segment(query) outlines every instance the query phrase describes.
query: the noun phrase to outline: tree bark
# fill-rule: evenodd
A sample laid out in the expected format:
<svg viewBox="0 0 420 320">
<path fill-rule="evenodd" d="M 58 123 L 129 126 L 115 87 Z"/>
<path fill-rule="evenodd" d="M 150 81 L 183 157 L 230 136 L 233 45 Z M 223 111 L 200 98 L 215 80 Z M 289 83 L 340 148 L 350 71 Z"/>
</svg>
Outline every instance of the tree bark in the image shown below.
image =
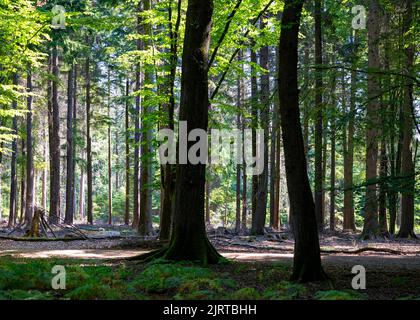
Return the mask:
<svg viewBox="0 0 420 320">
<path fill-rule="evenodd" d="M 67 146 L 66 179 L 66 207 L 64 223 L 68 224 L 73 224 L 74 216 L 74 159 L 73 132 L 74 98 L 74 78 L 74 66 L 75 65 L 71 64 L 68 76 L 67 101 Z"/>
<path fill-rule="evenodd" d="M 50 207 L 49 218 L 50 222 L 57 223 L 59 222 L 60 212 L 60 138 L 59 134 L 60 128 L 60 116 L 58 100 L 58 85 L 59 77 L 58 54 L 58 49 L 56 45 L 52 49 L 52 57 L 51 62 L 52 74 L 54 78 L 52 82 L 51 95 L 51 116 L 52 124 L 51 122 L 50 151 Z"/>
<path fill-rule="evenodd" d="M 108 115 L 107 113 L 108 119 L 108 128 L 107 132 L 108 138 L 108 224 L 112 226 L 112 170 L 112 149 L 111 136 L 112 132 L 111 127 L 111 89 L 110 70 L 108 65 Z"/>
<path fill-rule="evenodd" d="M 152 107 L 149 101 L 145 100 L 142 105 L 141 120 L 141 153 L 140 192 L 140 210 L 138 232 L 139 230 L 140 235 L 147 236 L 153 234 L 152 217 L 152 170 L 151 155 L 152 149 L 151 140 L 152 128 L 150 120 L 146 120 L 152 111 Z M 150 23 L 143 23 L 144 33 L 146 37 L 144 41 L 145 46 L 145 50 L 149 50 L 152 44 L 150 38 L 152 36 L 152 32 Z M 145 91 L 149 86 L 153 85 L 153 71 L 149 70 L 150 66 L 145 66 Z M 151 0 L 143 0 L 143 8 L 145 12 L 151 11 Z"/>
<path fill-rule="evenodd" d="M 10 193 L 9 210 L 8 227 L 14 226 L 16 220 L 17 208 L 17 174 L 16 170 L 17 164 L 17 138 L 12 139 L 12 144 L 11 148 L 12 150 L 10 166 L 11 170 L 10 177 Z M 13 133 L 17 135 L 18 131 L 17 124 L 17 118 L 15 114 L 13 117 L 13 123 L 12 125 Z M 18 76 L 16 72 L 13 76 L 13 84 L 18 86 Z M 17 110 L 17 101 L 13 99 L 12 106 L 12 110 Z"/>
<path fill-rule="evenodd" d="M 366 138 L 366 180 L 368 184 L 366 188 L 365 203 L 365 212 L 364 225 L 362 235 L 362 239 L 377 238 L 379 232 L 378 217 L 378 209 L 377 186 L 376 182 L 377 178 L 378 148 L 378 138 L 379 118 L 378 114 L 379 108 L 378 93 L 379 95 L 379 82 L 378 75 L 370 73 L 368 75 L 368 94 L 369 102 L 367 106 L 367 110 L 366 117 L 367 121 Z M 379 33 L 380 29 L 379 22 L 379 4 L 378 0 L 371 0 L 370 5 L 368 21 L 368 67 L 372 70 L 378 70 L 380 67 L 379 52 Z"/>
<path fill-rule="evenodd" d="M 202 129 L 207 132 L 209 103 L 208 96 L 208 54 L 210 39 L 211 20 L 213 9 L 213 0 L 188 0 L 182 69 L 181 88 L 180 121 L 187 121 L 188 127 L 188 132 L 194 129 Z M 188 164 L 178 164 L 177 169 L 174 220 L 174 226 L 170 245 L 165 254 L 165 258 L 171 260 L 180 260 L 197 261 L 203 264 L 218 263 L 221 257 L 210 243 L 207 237 L 204 222 L 205 164 Z M 188 149 L 195 143 L 188 142 Z"/>
<path fill-rule="evenodd" d="M 401 211 L 401 222 L 400 229 L 398 233 L 398 238 L 417 238 L 414 232 L 414 205 L 415 183 L 415 167 L 413 161 L 412 143 L 413 137 L 413 122 L 411 114 L 413 107 L 413 80 L 407 77 L 407 82 L 404 88 L 403 119 L 403 137 L 401 155 L 401 174 L 404 179 L 402 184 Z M 414 41 L 408 32 L 412 26 L 413 20 L 413 5 L 412 0 L 405 0 L 404 30 L 405 42 L 405 71 L 408 76 L 413 74 L 414 55 L 415 51 L 414 45 Z"/>
<path fill-rule="evenodd" d="M 315 125 L 315 208 L 318 227 L 321 232 L 324 226 L 324 214 L 323 191 L 323 115 L 323 98 L 322 93 L 323 87 L 322 72 L 320 68 L 323 62 L 322 55 L 322 19 L 321 15 L 322 7 L 322 0 L 315 0 L 315 64 L 317 68 L 316 70 L 315 87 L 315 100 L 316 116 Z"/>
<path fill-rule="evenodd" d="M 300 19 L 304 0 L 286 0 L 281 23 L 281 32 L 279 44 L 279 57 L 278 78 L 281 125 L 284 150 L 287 184 L 294 229 L 295 244 L 293 274 L 292 280 L 305 282 L 325 279 L 325 274 L 321 266 L 320 252 L 317 223 L 314 202 L 308 178 L 302 131 L 299 112 L 299 97 L 297 72 L 298 54 L 298 38 Z"/>
<path fill-rule="evenodd" d="M 257 151 L 256 136 L 256 130 L 258 126 L 258 110 L 257 106 L 259 102 L 258 93 L 258 87 L 255 66 L 257 63 L 257 56 L 254 50 L 251 48 L 250 56 L 252 65 L 251 66 L 251 113 L 252 119 L 251 123 L 252 131 L 252 153 L 254 157 Z M 258 184 L 259 180 L 257 175 L 252 175 L 251 198 L 252 209 L 251 222 L 251 229 L 255 229 L 256 219 L 257 197 L 258 188 Z"/>
<path fill-rule="evenodd" d="M 268 69 L 269 50 L 268 46 L 263 46 L 260 51 L 260 67 L 268 71 L 261 76 L 260 102 L 261 108 L 260 114 L 261 118 L 261 124 L 264 130 L 264 168 L 262 173 L 257 176 L 258 182 L 255 217 L 255 222 L 251 231 L 252 234 L 263 235 L 264 231 L 267 208 L 268 184 L 268 162 L 269 120 L 268 114 L 270 106 L 270 89 Z M 262 22 L 261 26 L 263 29 L 264 25 Z"/>
<path fill-rule="evenodd" d="M 30 94 L 27 98 L 27 111 L 28 109 L 27 118 L 26 128 L 27 150 L 26 173 L 27 182 L 26 180 L 26 200 L 25 221 L 31 221 L 33 216 L 34 206 L 34 178 L 33 155 L 32 122 L 32 97 Z M 27 78 L 27 89 L 28 93 L 32 93 L 33 88 L 32 83 L 32 71 L 30 65 L 28 65 Z"/>
<path fill-rule="evenodd" d="M 130 106 L 129 101 L 129 94 L 130 86 L 129 79 L 127 76 L 126 80 L 125 91 L 125 99 L 126 97 L 125 106 L 125 210 L 124 221 L 125 225 L 129 225 L 130 217 L 130 160 L 130 139 L 129 128 L 130 124 L 129 117 L 130 119 L 129 106 Z"/>
<path fill-rule="evenodd" d="M 91 87 L 90 64 L 90 59 L 89 55 L 86 59 L 86 64 L 85 68 L 86 76 L 86 147 L 86 155 L 87 163 L 86 161 L 87 184 L 87 220 L 89 224 L 93 224 L 93 182 L 92 159 L 92 149 L 91 126 Z"/>
</svg>

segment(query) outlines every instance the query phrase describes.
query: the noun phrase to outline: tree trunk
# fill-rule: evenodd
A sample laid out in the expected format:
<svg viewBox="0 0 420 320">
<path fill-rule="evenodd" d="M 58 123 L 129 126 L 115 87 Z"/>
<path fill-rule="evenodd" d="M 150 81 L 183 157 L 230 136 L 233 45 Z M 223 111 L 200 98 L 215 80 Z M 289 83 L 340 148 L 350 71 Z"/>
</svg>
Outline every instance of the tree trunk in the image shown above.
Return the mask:
<svg viewBox="0 0 420 320">
<path fill-rule="evenodd" d="M 25 165 L 23 161 L 22 160 L 20 167 L 21 174 L 20 195 L 20 207 L 19 224 L 22 224 L 25 215 L 26 203 L 26 182 Z M 26 145 L 25 140 L 23 137 L 21 140 L 21 149 L 22 159 L 26 158 Z"/>
<path fill-rule="evenodd" d="M 89 55 L 86 59 L 86 121 L 86 155 L 87 163 L 86 161 L 87 181 L 87 220 L 89 224 L 93 224 L 93 183 L 92 160 L 92 150 L 91 127 L 91 88 L 90 65 L 90 58 Z"/>
<path fill-rule="evenodd" d="M 252 130 L 252 152 L 253 156 L 256 156 L 257 149 L 256 138 L 256 130 L 258 126 L 258 110 L 257 106 L 259 101 L 258 94 L 258 87 L 255 66 L 257 63 L 257 56 L 254 50 L 251 48 L 250 56 L 252 65 L 251 66 L 251 114 L 252 120 L 251 124 Z M 251 225 L 251 229 L 255 229 L 256 219 L 257 198 L 258 186 L 258 182 L 259 180 L 257 175 L 252 175 L 251 200 L 252 206 Z"/>
<path fill-rule="evenodd" d="M 293 274 L 291 279 L 303 282 L 321 280 L 326 277 L 321 266 L 320 251 L 314 202 L 308 178 L 302 131 L 299 112 L 299 97 L 297 72 L 298 54 L 298 39 L 300 20 L 304 0 L 286 0 L 281 23 L 281 32 L 279 46 L 278 84 L 279 88 L 281 125 L 285 158 L 287 185 L 294 228 L 295 244 Z"/>
<path fill-rule="evenodd" d="M 335 117 L 337 107 L 336 105 L 337 101 L 336 96 L 336 77 L 335 72 L 332 76 L 331 101 L 331 107 L 333 108 L 332 112 L 331 123 L 331 151 L 330 174 L 330 201 L 329 224 L 330 230 L 335 231 L 335 194 L 336 172 L 335 174 L 336 168 L 336 129 L 337 129 Z M 333 59 L 333 64 L 335 61 Z"/>
<path fill-rule="evenodd" d="M 107 132 L 108 138 L 108 224 L 112 226 L 112 158 L 111 129 L 111 91 L 110 70 L 108 65 L 108 121 L 108 128 Z"/>
<path fill-rule="evenodd" d="M 236 193 L 236 208 L 235 213 L 236 211 L 235 224 L 235 232 L 239 233 L 241 228 L 241 165 L 237 163 L 236 168 L 236 187 L 235 185 Z M 241 127 L 241 109 L 242 105 L 241 98 L 241 80 L 239 75 L 237 81 L 237 105 L 236 126 L 239 131 Z M 242 56 L 238 55 L 238 61 L 239 63 Z"/>
<path fill-rule="evenodd" d="M 413 82 L 411 78 L 404 79 L 407 83 L 404 89 L 403 118 L 403 137 L 401 155 L 401 176 L 403 177 L 401 197 L 401 223 L 398 238 L 416 238 L 414 231 L 414 205 L 415 183 L 415 167 L 413 161 L 412 145 L 413 135 L 413 121 L 411 116 L 413 108 Z M 406 46 L 405 46 L 405 71 L 407 75 L 412 76 L 413 72 L 414 56 L 415 49 L 414 46 L 414 41 L 408 32 L 412 26 L 413 20 L 413 7 L 412 0 L 405 0 L 404 33 Z"/>
<path fill-rule="evenodd" d="M 151 199 L 152 195 L 152 170 L 151 155 L 152 149 L 151 140 L 152 128 L 150 120 L 146 120 L 150 115 L 152 111 L 151 103 L 145 99 L 142 105 L 141 120 L 141 158 L 140 187 L 140 213 L 138 230 L 141 236 L 153 235 L 152 216 L 152 203 Z M 145 45 L 145 50 L 149 50 L 152 44 L 150 38 L 152 35 L 152 31 L 150 23 L 143 23 L 144 33 L 146 37 L 144 41 Z M 153 72 L 146 67 L 145 78 L 145 89 L 153 85 Z M 143 0 L 143 8 L 145 12 L 151 11 L 151 0 Z"/>
<path fill-rule="evenodd" d="M 11 149 L 12 149 L 11 159 L 10 188 L 9 215 L 8 223 L 8 227 L 14 226 L 16 220 L 17 208 L 17 174 L 16 170 L 17 164 L 17 138 L 12 139 L 12 145 Z M 17 118 L 15 114 L 13 117 L 13 123 L 12 125 L 13 133 L 17 135 L 18 131 L 17 124 Z M 18 75 L 15 73 L 13 76 L 13 84 L 18 86 Z M 13 99 L 12 105 L 12 109 L 15 110 L 17 109 L 17 101 Z"/>
<path fill-rule="evenodd" d="M 26 200 L 25 221 L 31 221 L 33 215 L 34 205 L 34 177 L 33 154 L 33 150 L 32 127 L 32 96 L 27 96 L 27 111 L 28 109 L 27 118 L 26 128 L 27 150 L 26 173 L 27 180 L 26 183 Z M 32 84 L 32 71 L 30 65 L 28 65 L 27 82 L 27 91 L 31 94 L 33 89 Z"/>
<path fill-rule="evenodd" d="M 74 165 L 73 126 L 74 100 L 73 102 L 74 94 L 74 78 L 74 65 L 72 64 L 69 71 L 68 76 L 67 103 L 67 146 L 66 179 L 66 207 L 64 223 L 68 224 L 73 224 L 74 214 Z"/>
<path fill-rule="evenodd" d="M 178 46 L 179 30 L 181 19 L 181 10 L 182 0 L 178 0 L 177 7 L 177 16 L 174 28 L 171 22 L 169 24 L 171 44 L 170 49 L 171 54 L 170 59 L 170 74 L 168 84 L 169 103 L 164 105 L 164 112 L 167 112 L 168 118 L 167 127 L 172 130 L 174 129 L 175 91 L 174 93 L 178 53 Z M 174 204 L 174 191 L 175 175 L 174 166 L 169 164 L 163 165 L 163 176 L 162 189 L 163 193 L 161 211 L 160 239 L 165 240 L 170 239 L 171 228 L 172 224 L 172 219 Z M 172 21 L 172 9 L 170 6 L 169 11 L 169 21 Z M 208 211 L 206 211 L 206 216 L 207 218 Z"/>
<path fill-rule="evenodd" d="M 366 139 L 366 179 L 367 185 L 365 199 L 365 211 L 364 226 L 362 234 L 362 239 L 377 238 L 379 232 L 378 219 L 378 209 L 377 186 L 376 182 L 377 178 L 378 147 L 379 109 L 379 103 L 378 99 L 379 89 L 379 80 L 376 74 L 368 73 L 368 94 L 369 102 L 367 106 L 367 111 L 366 116 L 367 120 Z M 380 67 L 379 52 L 379 34 L 380 28 L 379 21 L 379 4 L 378 0 L 371 0 L 370 5 L 368 21 L 368 67 L 372 70 L 378 70 Z"/>
<path fill-rule="evenodd" d="M 51 107 L 51 114 L 52 124 L 50 142 L 50 205 L 49 220 L 54 223 L 58 223 L 60 215 L 60 138 L 59 134 L 60 130 L 60 119 L 58 99 L 58 85 L 59 77 L 58 54 L 58 49 L 55 45 L 52 50 L 52 74 L 54 78 L 52 82 Z"/>
<path fill-rule="evenodd" d="M 208 96 L 208 53 L 210 40 L 211 18 L 213 10 L 213 0 L 188 0 L 183 57 L 181 87 L 180 121 L 187 121 L 189 132 L 194 129 L 201 129 L 207 132 L 209 103 Z M 174 220 L 174 227 L 171 239 L 171 243 L 165 254 L 165 258 L 171 260 L 180 260 L 197 261 L 203 264 L 218 263 L 221 257 L 210 243 L 207 237 L 204 222 L 205 164 L 178 164 L 177 169 Z M 188 149 L 195 143 L 188 142 Z"/>
<path fill-rule="evenodd" d="M 129 79 L 127 76 L 126 80 L 125 93 L 126 98 L 125 105 L 125 210 L 124 221 L 125 225 L 129 225 L 130 217 L 130 141 L 129 128 L 130 124 L 129 117 L 130 119 L 129 108 L 130 107 L 129 100 L 129 92 L 130 86 Z"/>
<path fill-rule="evenodd" d="M 134 163 L 133 182 L 133 220 L 132 224 L 133 228 L 137 229 L 139 225 L 139 217 L 140 213 L 139 202 L 139 160 L 139 156 L 140 148 L 139 150 L 140 140 L 140 105 L 141 101 L 140 94 L 141 78 L 140 63 L 136 64 L 135 95 L 136 95 L 135 102 L 135 111 L 134 120 L 135 124 L 134 143 L 134 155 L 133 159 Z M 142 35 L 141 19 L 138 15 L 137 22 L 137 34 Z M 139 39 L 137 39 L 136 44 L 137 50 L 142 50 L 143 48 L 142 41 Z M 139 1 L 137 9 L 137 14 L 140 14 L 142 11 L 141 3 Z"/>
<path fill-rule="evenodd" d="M 315 0 L 315 64 L 317 68 L 316 70 L 315 89 L 315 106 L 316 110 L 315 133 L 315 208 L 318 228 L 321 232 L 323 229 L 324 212 L 323 193 L 323 153 L 322 155 L 323 147 L 323 101 L 322 92 L 323 88 L 322 72 L 319 68 L 321 67 L 323 62 L 322 55 L 322 21 L 321 23 L 322 0 Z"/>
<path fill-rule="evenodd" d="M 345 145 L 344 152 L 344 197 L 343 220 L 343 230 L 346 231 L 350 230 L 355 231 L 354 203 L 353 196 L 353 169 L 354 147 L 354 142 L 353 142 L 355 131 L 354 123 L 355 115 L 356 74 L 352 69 L 351 73 L 350 98 L 350 107 L 348 115 L 348 125 L 344 127 L 345 136 L 343 145 Z M 342 101 L 343 109 L 346 110 L 345 87 L 345 73 L 343 69 L 342 86 Z M 355 59 L 354 55 L 352 59 Z"/>
<path fill-rule="evenodd" d="M 261 77 L 261 84 L 260 97 L 261 109 L 260 113 L 261 117 L 261 124 L 264 130 L 264 167 L 263 172 L 258 176 L 258 182 L 255 217 L 255 222 L 251 231 L 252 234 L 260 235 L 264 234 L 267 207 L 268 185 L 268 162 L 269 120 L 268 114 L 269 112 L 270 96 L 269 73 L 264 73 Z M 260 64 L 261 68 L 268 70 L 269 49 L 268 46 L 263 46 L 260 51 Z"/>
</svg>

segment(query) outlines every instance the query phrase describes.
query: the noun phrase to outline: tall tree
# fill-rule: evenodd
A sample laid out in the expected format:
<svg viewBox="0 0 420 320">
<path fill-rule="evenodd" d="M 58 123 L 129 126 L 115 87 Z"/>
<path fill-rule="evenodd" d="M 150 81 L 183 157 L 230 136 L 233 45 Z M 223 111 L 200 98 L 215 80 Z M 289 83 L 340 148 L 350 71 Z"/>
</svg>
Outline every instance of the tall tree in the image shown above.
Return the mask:
<svg viewBox="0 0 420 320">
<path fill-rule="evenodd" d="M 413 24 L 413 4 L 412 0 L 404 0 L 404 11 L 403 33 L 405 37 L 405 72 L 408 77 L 405 79 L 406 83 L 404 87 L 404 93 L 402 126 L 403 134 L 401 157 L 401 174 L 403 179 L 401 196 L 401 222 L 400 229 L 398 233 L 398 238 L 409 238 L 407 237 L 417 238 L 414 232 L 414 205 L 415 183 L 415 167 L 413 161 L 412 143 L 413 137 L 413 122 L 412 118 L 413 102 L 413 81 L 410 77 L 413 73 L 414 55 L 415 51 L 414 44 L 414 40 L 410 34 L 409 31 Z"/>
<path fill-rule="evenodd" d="M 10 166 L 10 194 L 9 209 L 9 213 L 8 226 L 11 227 L 15 224 L 17 212 L 17 167 L 17 138 L 15 137 L 12 141 L 12 146 L 11 150 L 12 152 Z M 15 114 L 13 117 L 13 123 L 12 125 L 13 133 L 17 135 L 18 131 L 17 124 L 17 117 Z M 14 72 L 13 77 L 13 85 L 18 86 L 18 74 Z M 12 109 L 15 110 L 17 109 L 17 102 L 15 98 L 12 102 Z"/>
<path fill-rule="evenodd" d="M 89 224 L 93 224 L 93 182 L 92 159 L 92 149 L 91 126 L 91 118 L 92 114 L 91 107 L 91 74 L 90 70 L 91 60 L 90 55 L 91 54 L 87 53 L 85 68 L 86 78 L 85 76 L 86 96 L 86 162 L 87 184 L 87 220 Z M 87 41 L 89 44 L 90 38 L 89 40 L 87 36 Z"/>
<path fill-rule="evenodd" d="M 74 94 L 74 78 L 74 66 L 72 62 L 68 74 L 67 97 L 67 131 L 66 135 L 67 139 L 66 149 L 67 147 L 66 170 L 66 208 L 64 222 L 67 224 L 72 224 L 74 217 L 74 200 L 73 202 L 74 194 L 74 153 L 73 134 L 73 130 L 74 100 L 73 102 Z"/>
<path fill-rule="evenodd" d="M 379 82 L 378 75 L 373 72 L 380 69 L 379 51 L 380 13 L 379 0 L 371 0 L 370 4 L 368 20 L 368 65 L 370 72 L 368 75 L 368 97 L 369 101 L 367 106 L 366 121 L 367 119 L 366 140 L 366 183 L 367 181 L 365 200 L 365 216 L 362 237 L 366 239 L 376 237 L 379 231 L 378 220 L 378 208 L 377 187 L 376 181 L 377 177 L 378 152 L 379 104 Z"/>
<path fill-rule="evenodd" d="M 130 106 L 129 102 L 130 84 L 129 77 L 127 77 L 125 87 L 125 99 L 126 97 L 125 104 L 125 210 L 124 221 L 125 225 L 128 225 L 130 220 L 130 161 L 130 137 L 129 130 L 130 120 L 129 122 L 130 116 L 130 112 L 129 108 Z"/>
<path fill-rule="evenodd" d="M 304 0 L 286 0 L 281 23 L 281 31 L 279 47 L 278 82 L 281 124 L 288 192 L 295 239 L 295 245 L 293 271 L 292 279 L 305 282 L 325 279 L 325 274 L 321 265 L 317 223 L 315 213 L 315 207 L 307 173 L 303 136 L 300 122 L 298 80 L 297 72 L 298 56 L 298 37 L 301 14 Z"/>
<path fill-rule="evenodd" d="M 263 151 L 264 167 L 262 173 L 258 177 L 258 185 L 256 197 L 256 204 L 255 219 L 251 231 L 254 234 L 260 235 L 264 234 L 267 207 L 268 185 L 268 156 L 269 128 L 269 120 L 268 116 L 270 107 L 270 87 L 268 70 L 269 70 L 268 62 L 269 58 L 269 50 L 268 46 L 263 46 L 260 51 L 260 66 L 266 71 L 261 75 L 260 86 L 260 119 L 264 132 L 264 146 Z M 261 23 L 261 28 L 264 28 L 265 23 Z"/>
<path fill-rule="evenodd" d="M 28 63 L 27 78 L 27 91 L 29 94 L 27 98 L 27 110 L 28 110 L 26 122 L 26 132 L 27 148 L 26 171 L 26 198 L 25 221 L 29 221 L 33 218 L 34 202 L 34 178 L 33 155 L 32 120 L 32 93 L 33 89 L 32 80 L 32 71 L 30 66 Z"/>
<path fill-rule="evenodd" d="M 323 87 L 323 83 L 321 67 L 323 62 L 322 56 L 323 52 L 322 45 L 322 0 L 315 0 L 315 62 L 316 68 L 315 91 L 315 109 L 316 107 L 315 120 L 315 208 L 318 227 L 321 231 L 323 228 L 324 211 L 323 194 L 323 126 L 323 98 L 322 93 Z"/>
<path fill-rule="evenodd" d="M 144 99 L 142 104 L 141 121 L 141 161 L 140 184 L 140 202 L 139 223 L 138 230 L 141 235 L 153 235 L 152 218 L 152 159 L 151 154 L 152 150 L 151 141 L 151 136 L 152 132 L 151 121 L 147 119 L 149 118 L 152 110 L 151 99 Z M 152 27 L 150 22 L 143 23 L 144 35 L 145 35 L 144 46 L 144 50 L 150 50 L 152 44 L 151 40 L 152 34 Z M 152 66 L 145 63 L 145 67 L 144 90 L 151 90 L 150 88 L 153 84 L 154 73 L 152 69 Z M 148 13 L 151 9 L 151 0 L 143 0 L 143 8 L 145 13 Z"/>
<path fill-rule="evenodd" d="M 207 132 L 209 103 L 208 94 L 208 55 L 210 39 L 210 33 L 212 22 L 213 0 L 189 0 L 186 18 L 186 26 L 182 60 L 181 95 L 180 112 L 179 117 L 180 121 L 186 121 L 188 126 L 188 133 L 195 129 L 201 129 Z M 173 260 L 179 260 L 198 261 L 203 264 L 218 263 L 221 257 L 209 241 L 206 234 L 204 219 L 205 169 L 204 163 L 192 164 L 187 158 L 187 164 L 177 164 L 174 222 L 169 248 L 158 253 L 163 254 L 166 259 Z M 195 143 L 188 140 L 187 151 Z"/>
<path fill-rule="evenodd" d="M 58 48 L 56 44 L 52 47 L 51 64 L 51 69 L 53 77 L 51 88 L 51 124 L 50 122 L 51 127 L 49 140 L 50 154 L 50 210 L 49 217 L 50 221 L 55 223 L 59 222 L 60 212 L 60 134 L 60 114 L 58 98 L 59 65 L 58 64 Z"/>
</svg>

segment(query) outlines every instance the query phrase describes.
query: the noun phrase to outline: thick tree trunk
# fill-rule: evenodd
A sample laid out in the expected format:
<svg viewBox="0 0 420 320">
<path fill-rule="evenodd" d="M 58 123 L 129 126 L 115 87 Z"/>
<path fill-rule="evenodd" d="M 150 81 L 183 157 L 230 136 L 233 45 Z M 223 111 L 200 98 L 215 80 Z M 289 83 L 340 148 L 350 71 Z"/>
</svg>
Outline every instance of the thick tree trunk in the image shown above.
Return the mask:
<svg viewBox="0 0 420 320">
<path fill-rule="evenodd" d="M 194 129 L 202 129 L 207 132 L 209 103 L 208 96 L 208 52 L 210 39 L 211 19 L 213 8 L 213 0 L 189 0 L 188 4 L 184 45 L 181 86 L 180 121 L 187 121 L 188 132 Z M 221 257 L 210 243 L 207 237 L 204 222 L 205 164 L 193 164 L 189 163 L 177 165 L 176 187 L 174 221 L 174 227 L 171 239 L 171 243 L 164 257 L 171 260 L 182 260 L 197 261 L 203 264 L 220 262 Z M 188 142 L 188 149 L 195 143 Z"/>
<path fill-rule="evenodd" d="M 368 94 L 369 102 L 367 106 L 367 110 L 366 117 L 367 121 L 366 138 L 366 179 L 367 185 L 365 199 L 365 209 L 364 226 L 362 234 L 362 238 L 366 239 L 377 237 L 379 232 L 378 217 L 378 207 L 377 186 L 376 182 L 377 178 L 378 151 L 379 107 L 378 95 L 379 93 L 379 81 L 378 74 L 368 73 Z M 379 4 L 378 0 L 371 0 L 370 5 L 368 21 L 368 65 L 369 69 L 376 70 L 380 69 L 379 50 L 379 33 L 380 29 L 379 22 Z"/>
<path fill-rule="evenodd" d="M 281 23 L 282 24 L 279 46 L 278 84 L 279 88 L 281 124 L 284 150 L 287 182 L 295 240 L 294 265 L 292 279 L 298 281 L 305 282 L 325 279 L 325 275 L 321 266 L 320 252 L 317 223 L 314 203 L 307 173 L 305 154 L 299 111 L 299 97 L 297 72 L 298 54 L 297 50 L 300 19 L 304 0 L 286 0 Z"/>
<path fill-rule="evenodd" d="M 402 186 L 401 209 L 401 223 L 398 238 L 407 238 L 409 237 L 416 238 L 414 231 L 414 205 L 415 183 L 415 167 L 413 161 L 412 143 L 413 137 L 413 121 L 411 116 L 413 107 L 413 82 L 411 78 L 404 79 L 407 83 L 404 89 L 403 118 L 403 137 L 401 155 L 401 174 L 403 178 Z M 405 68 L 407 75 L 411 76 L 413 72 L 414 56 L 415 50 L 414 45 L 414 41 L 408 34 L 413 22 L 413 5 L 412 0 L 405 0 L 404 33 L 406 37 L 405 56 L 406 59 Z"/>
<path fill-rule="evenodd" d="M 26 129 L 27 149 L 26 172 L 26 179 L 27 177 L 26 186 L 26 200 L 25 221 L 29 221 L 33 218 L 34 204 L 34 178 L 33 155 L 32 120 L 32 96 L 27 96 L 27 110 L 28 110 L 26 122 Z M 33 89 L 32 82 L 32 71 L 30 65 L 28 65 L 27 82 L 27 91 L 31 94 Z"/>
<path fill-rule="evenodd" d="M 322 20 L 321 16 L 322 6 L 322 0 L 315 0 L 315 64 L 317 68 L 316 70 L 315 89 L 315 105 L 316 111 L 315 118 L 315 208 L 318 227 L 321 232 L 323 230 L 324 220 L 323 185 L 323 109 L 323 99 L 322 94 L 323 86 L 322 73 L 319 67 L 323 64 L 322 53 Z"/>
<path fill-rule="evenodd" d="M 52 74 L 54 78 L 52 82 L 51 103 L 51 116 L 52 124 L 50 142 L 50 206 L 49 219 L 51 222 L 58 223 L 60 215 L 60 138 L 59 134 L 60 128 L 60 117 L 58 99 L 58 85 L 59 77 L 58 54 L 58 49 L 55 45 L 52 50 L 52 60 L 51 62 Z"/>
<path fill-rule="evenodd" d="M 69 71 L 68 76 L 67 101 L 67 142 L 66 149 L 67 147 L 66 176 L 66 208 L 64 222 L 67 224 L 73 224 L 74 214 L 74 157 L 73 132 L 74 100 L 73 102 L 74 96 L 74 78 L 74 65 L 72 64 Z"/>
<path fill-rule="evenodd" d="M 48 148 L 47 143 L 48 145 L 47 134 L 48 120 L 43 122 L 43 126 L 44 124 L 43 135 L 43 151 L 44 167 L 42 175 L 42 184 L 41 188 L 42 198 L 41 202 L 42 204 L 42 208 L 46 209 L 47 207 L 47 186 L 48 166 L 47 167 L 48 159 Z"/>
<path fill-rule="evenodd" d="M 10 168 L 10 192 L 9 211 L 8 226 L 10 227 L 14 226 L 16 220 L 17 210 L 17 174 L 16 170 L 17 164 L 17 137 L 12 140 L 11 152 L 12 151 L 11 157 Z M 13 134 L 17 135 L 18 131 L 17 124 L 17 119 L 16 114 L 13 118 L 13 125 L 12 123 Z M 13 84 L 18 86 L 18 75 L 15 73 L 13 76 Z M 17 109 L 17 102 L 15 99 L 12 103 L 12 109 L 15 110 Z"/>
</svg>

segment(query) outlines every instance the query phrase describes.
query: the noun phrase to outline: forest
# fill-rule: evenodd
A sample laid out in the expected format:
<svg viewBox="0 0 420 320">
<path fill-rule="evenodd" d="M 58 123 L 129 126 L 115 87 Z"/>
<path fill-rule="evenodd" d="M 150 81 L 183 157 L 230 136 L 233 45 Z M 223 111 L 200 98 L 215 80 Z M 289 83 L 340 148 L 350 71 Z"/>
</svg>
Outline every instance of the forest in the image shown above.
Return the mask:
<svg viewBox="0 0 420 320">
<path fill-rule="evenodd" d="M 419 2 L 411 0 L 137 0 L 0 0 L 0 300 L 296 300 L 420 300 L 420 166 L 418 153 L 420 136 Z"/>
</svg>

